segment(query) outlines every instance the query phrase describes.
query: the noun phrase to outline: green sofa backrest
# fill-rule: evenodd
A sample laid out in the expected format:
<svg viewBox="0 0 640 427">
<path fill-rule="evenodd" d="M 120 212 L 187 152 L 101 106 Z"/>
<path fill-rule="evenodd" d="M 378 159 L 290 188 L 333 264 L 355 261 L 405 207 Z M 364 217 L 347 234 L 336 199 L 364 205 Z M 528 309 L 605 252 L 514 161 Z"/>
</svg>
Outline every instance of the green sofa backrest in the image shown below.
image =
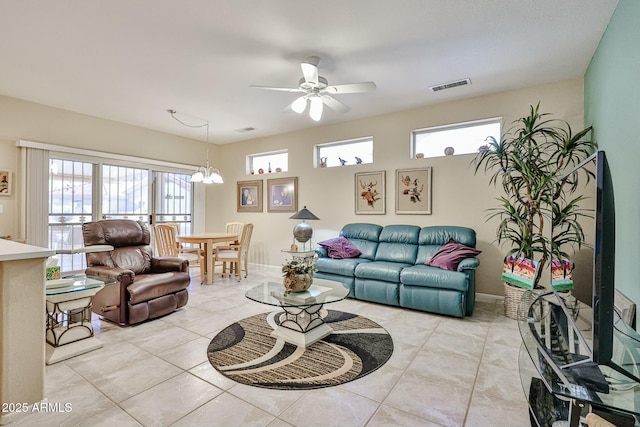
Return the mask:
<svg viewBox="0 0 640 427">
<path fill-rule="evenodd" d="M 415 263 L 416 265 L 425 263 L 445 244 L 451 239 L 459 243 L 472 247 L 476 247 L 476 234 L 474 230 L 470 228 L 457 226 L 431 226 L 421 228 L 418 243 L 418 252 Z"/>
<path fill-rule="evenodd" d="M 344 226 L 339 235 L 350 240 L 362 253 L 358 258 L 365 258 L 370 260 L 374 260 L 378 245 L 379 237 L 383 227 L 379 225 L 366 223 L 352 223 Z"/>
<path fill-rule="evenodd" d="M 418 249 L 418 243 L 420 227 L 411 225 L 389 225 L 384 227 L 380 234 L 378 247 L 374 261 L 386 261 L 410 264 L 414 265 Z"/>
</svg>

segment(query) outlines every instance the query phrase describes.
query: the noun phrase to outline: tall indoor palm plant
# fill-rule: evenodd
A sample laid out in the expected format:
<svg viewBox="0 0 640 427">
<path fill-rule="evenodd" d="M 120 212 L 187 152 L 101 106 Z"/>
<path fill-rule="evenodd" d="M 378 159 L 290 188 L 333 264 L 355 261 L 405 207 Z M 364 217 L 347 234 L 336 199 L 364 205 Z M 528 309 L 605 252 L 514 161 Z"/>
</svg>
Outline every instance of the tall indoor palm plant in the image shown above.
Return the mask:
<svg viewBox="0 0 640 427">
<path fill-rule="evenodd" d="M 487 138 L 487 145 L 482 148 L 473 161 L 476 174 L 481 170 L 490 175 L 490 183 L 501 186 L 505 194 L 497 198 L 499 205 L 489 211 L 489 219 L 498 218 L 497 239 L 499 243 L 509 242 L 512 246 L 506 256 L 529 259 L 539 264 L 533 281 L 536 286 L 539 282 L 541 272 L 551 256 L 560 253 L 561 245 L 583 245 L 584 237 L 580 223 L 580 202 L 584 197 L 579 194 L 577 176 L 565 177 L 568 172 L 587 158 L 596 150 L 596 144 L 586 138 L 593 128 L 589 127 L 574 134 L 568 122 L 549 118 L 549 113 L 539 113 L 539 104 L 530 107 L 529 115 L 515 120 L 513 128 L 504 134 L 499 141 L 492 137 Z M 552 238 L 547 224 L 551 222 L 552 217 L 561 231 Z"/>
</svg>

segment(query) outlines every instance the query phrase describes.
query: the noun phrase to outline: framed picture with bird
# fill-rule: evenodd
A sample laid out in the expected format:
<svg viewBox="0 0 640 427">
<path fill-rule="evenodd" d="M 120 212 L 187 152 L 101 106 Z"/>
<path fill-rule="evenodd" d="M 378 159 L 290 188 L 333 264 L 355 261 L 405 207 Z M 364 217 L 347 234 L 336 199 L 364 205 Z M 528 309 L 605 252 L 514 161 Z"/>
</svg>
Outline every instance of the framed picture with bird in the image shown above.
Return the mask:
<svg viewBox="0 0 640 427">
<path fill-rule="evenodd" d="M 386 189 L 385 185 L 386 171 L 379 171 L 377 172 L 360 172 L 355 174 L 355 214 L 386 214 Z"/>
<path fill-rule="evenodd" d="M 431 214 L 431 183 L 432 167 L 425 168 L 405 169 L 396 169 L 396 205 L 395 214 Z"/>
</svg>

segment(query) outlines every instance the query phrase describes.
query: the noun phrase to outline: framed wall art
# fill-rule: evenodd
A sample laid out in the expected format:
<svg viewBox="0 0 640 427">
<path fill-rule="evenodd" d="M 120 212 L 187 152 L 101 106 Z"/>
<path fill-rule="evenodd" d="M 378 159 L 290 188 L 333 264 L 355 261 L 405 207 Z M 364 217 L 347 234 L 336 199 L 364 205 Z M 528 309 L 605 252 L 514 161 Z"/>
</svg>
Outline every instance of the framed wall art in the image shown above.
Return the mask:
<svg viewBox="0 0 640 427">
<path fill-rule="evenodd" d="M 267 181 L 268 199 L 268 212 L 297 212 L 297 177 L 288 178 L 268 179 Z"/>
<path fill-rule="evenodd" d="M 431 167 L 426 168 L 404 169 L 396 169 L 396 214 L 431 214 Z"/>
<path fill-rule="evenodd" d="M 10 196 L 12 193 L 12 188 L 11 171 L 7 170 L 0 170 L 0 196 Z"/>
<path fill-rule="evenodd" d="M 237 212 L 263 212 L 263 180 L 253 180 L 251 181 L 237 181 Z"/>
<path fill-rule="evenodd" d="M 376 172 L 361 172 L 355 174 L 355 214 L 386 214 L 386 190 L 385 186 L 386 176 L 386 171 L 380 171 Z"/>
</svg>

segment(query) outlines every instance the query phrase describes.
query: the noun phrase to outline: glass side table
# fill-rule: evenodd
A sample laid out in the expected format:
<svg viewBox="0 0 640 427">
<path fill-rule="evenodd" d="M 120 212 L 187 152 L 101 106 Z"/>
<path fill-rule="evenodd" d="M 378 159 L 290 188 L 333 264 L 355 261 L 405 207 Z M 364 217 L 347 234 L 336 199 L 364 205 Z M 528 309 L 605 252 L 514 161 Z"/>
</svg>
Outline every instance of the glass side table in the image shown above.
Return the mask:
<svg viewBox="0 0 640 427">
<path fill-rule="evenodd" d="M 314 250 L 306 251 L 300 251 L 282 250 L 282 252 L 289 254 L 293 260 L 294 260 L 311 264 L 314 264 L 317 259 L 317 255 Z"/>
<path fill-rule="evenodd" d="M 46 281 L 46 364 L 52 364 L 102 347 L 103 343 L 95 338 L 91 321 L 93 297 L 99 290 L 115 282 L 108 282 L 84 276 Z"/>
<path fill-rule="evenodd" d="M 546 426 L 562 422 L 571 427 L 579 427 L 581 415 L 591 409 L 616 413 L 620 420 L 614 424 L 621 426 L 638 425 L 634 420 L 640 420 L 640 383 L 635 379 L 640 373 L 640 335 L 616 316 L 613 341 L 614 349 L 612 360 L 621 366 L 625 366 L 634 375 L 624 375 L 610 366 L 590 362 L 592 324 L 593 314 L 591 308 L 570 295 L 555 294 L 550 291 L 531 290 L 524 293 L 518 307 L 519 328 L 522 340 L 519 356 L 519 369 L 522 385 L 529 404 L 532 425 Z"/>
</svg>

